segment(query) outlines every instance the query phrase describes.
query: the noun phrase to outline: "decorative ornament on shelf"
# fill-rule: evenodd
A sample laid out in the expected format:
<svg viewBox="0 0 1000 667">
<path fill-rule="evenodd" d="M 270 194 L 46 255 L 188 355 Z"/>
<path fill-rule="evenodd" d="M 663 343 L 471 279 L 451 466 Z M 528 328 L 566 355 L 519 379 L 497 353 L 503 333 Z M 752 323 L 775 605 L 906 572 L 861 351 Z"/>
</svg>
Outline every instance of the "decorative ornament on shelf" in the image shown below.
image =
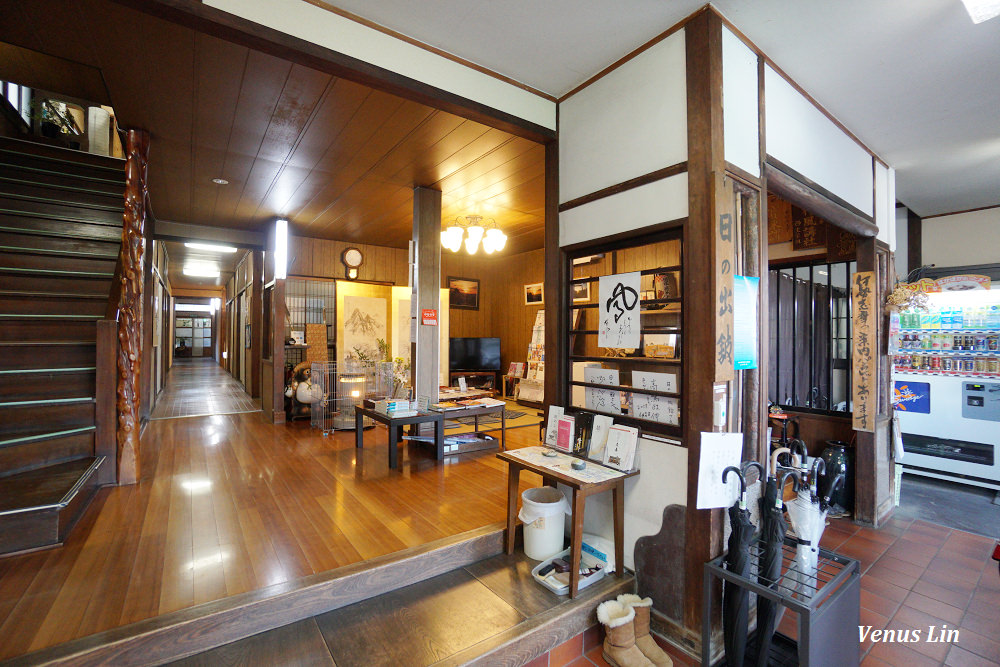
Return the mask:
<svg viewBox="0 0 1000 667">
<path fill-rule="evenodd" d="M 454 252 L 459 252 L 464 242 L 467 253 L 471 255 L 476 254 L 481 243 L 483 250 L 488 254 L 498 252 L 504 248 L 508 237 L 499 228 L 495 220 L 478 215 L 457 216 L 445 230 L 441 231 L 441 243 L 443 247 Z"/>
</svg>

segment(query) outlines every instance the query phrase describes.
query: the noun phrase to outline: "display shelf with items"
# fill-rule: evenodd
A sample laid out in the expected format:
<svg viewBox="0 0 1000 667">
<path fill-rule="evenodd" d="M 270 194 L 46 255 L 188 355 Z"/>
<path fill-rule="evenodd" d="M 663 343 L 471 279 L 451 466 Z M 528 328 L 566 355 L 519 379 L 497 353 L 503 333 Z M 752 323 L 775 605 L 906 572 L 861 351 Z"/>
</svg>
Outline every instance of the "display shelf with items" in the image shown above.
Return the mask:
<svg viewBox="0 0 1000 667">
<path fill-rule="evenodd" d="M 569 286 L 571 307 L 579 311 L 567 333 L 567 355 L 571 368 L 568 411 L 611 417 L 617 423 L 639 428 L 643 433 L 677 438 L 681 436 L 681 417 L 683 308 L 680 291 L 682 246 L 680 230 L 672 230 L 634 240 L 630 245 L 618 244 L 597 249 L 600 261 L 573 262 L 586 255 L 594 256 L 594 248 L 569 257 L 573 273 Z M 577 294 L 588 295 L 586 299 L 574 298 Z"/>
<path fill-rule="evenodd" d="M 906 374 L 979 378 L 1000 378 L 1000 300 L 988 290 L 977 290 L 973 293 L 930 293 L 926 310 L 904 310 L 891 318 L 890 344 L 894 371 L 898 374 Z"/>
</svg>

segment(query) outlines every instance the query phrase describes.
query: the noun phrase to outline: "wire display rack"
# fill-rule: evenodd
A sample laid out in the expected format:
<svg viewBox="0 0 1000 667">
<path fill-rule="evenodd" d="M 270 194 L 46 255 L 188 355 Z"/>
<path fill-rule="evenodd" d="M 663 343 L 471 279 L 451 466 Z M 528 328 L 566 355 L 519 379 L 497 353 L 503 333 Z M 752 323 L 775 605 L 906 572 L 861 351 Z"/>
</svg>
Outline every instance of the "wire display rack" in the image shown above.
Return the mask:
<svg viewBox="0 0 1000 667">
<path fill-rule="evenodd" d="M 852 639 L 860 622 L 860 569 L 858 561 L 820 547 L 816 573 L 804 572 L 795 560 L 796 544 L 794 537 L 786 537 L 782 550 L 781 576 L 775 581 L 759 576 L 754 566 L 748 577 L 729 572 L 723 555 L 705 564 L 702 639 L 702 665 L 725 664 L 711 662 L 712 578 L 721 579 L 727 585 L 735 585 L 779 603 L 782 607 L 798 614 L 798 665 L 804 667 L 822 665 L 854 667 L 859 664 L 859 647 Z M 750 544 L 750 559 L 752 563 L 758 562 L 763 546 L 758 540 Z"/>
<path fill-rule="evenodd" d="M 324 393 L 322 400 L 312 406 L 310 426 L 322 429 L 323 435 L 327 435 L 334 430 L 334 419 L 338 414 L 335 396 L 331 390 L 336 387 L 337 374 L 336 370 L 337 366 L 335 362 L 313 362 L 310 367 L 312 383 L 320 385 Z"/>
</svg>

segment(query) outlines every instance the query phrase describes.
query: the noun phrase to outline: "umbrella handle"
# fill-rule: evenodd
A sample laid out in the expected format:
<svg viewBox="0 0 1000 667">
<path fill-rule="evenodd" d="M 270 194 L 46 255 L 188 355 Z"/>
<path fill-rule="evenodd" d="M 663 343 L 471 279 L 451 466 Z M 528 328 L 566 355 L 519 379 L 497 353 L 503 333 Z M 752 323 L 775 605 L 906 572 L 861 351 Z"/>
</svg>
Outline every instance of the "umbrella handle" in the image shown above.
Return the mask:
<svg viewBox="0 0 1000 667">
<path fill-rule="evenodd" d="M 817 496 L 818 479 L 820 475 L 826 476 L 825 462 L 821 457 L 816 457 L 811 466 L 809 475 L 810 487 L 813 498 L 815 500 Z"/>
<path fill-rule="evenodd" d="M 740 483 L 740 509 L 746 509 L 746 482 L 743 474 L 740 469 L 734 466 L 727 466 L 722 473 L 722 479 L 723 483 L 726 483 L 729 473 L 732 472 L 738 476 Z"/>
<path fill-rule="evenodd" d="M 758 481 L 765 479 L 765 472 L 763 466 L 759 462 L 753 461 L 749 461 L 745 462 L 741 465 L 741 471 L 745 479 L 748 470 L 752 468 L 756 468 L 759 473 L 758 477 Z"/>
<path fill-rule="evenodd" d="M 788 477 L 793 477 L 793 490 L 798 493 L 800 486 L 800 478 L 797 472 L 792 470 L 785 470 L 778 479 L 778 491 L 779 491 L 775 506 L 776 508 L 780 508 L 783 504 L 783 491 Z"/>
<path fill-rule="evenodd" d="M 778 464 L 777 460 L 779 456 L 786 453 L 790 453 L 791 450 L 787 447 L 781 447 L 774 450 L 771 455 L 771 472 L 773 477 L 776 477 L 776 472 L 778 468 Z"/>
<path fill-rule="evenodd" d="M 829 509 L 829 502 L 832 495 L 838 488 L 844 485 L 845 481 L 845 475 L 841 472 L 835 476 L 830 486 L 821 502 L 821 508 L 825 510 Z"/>
</svg>

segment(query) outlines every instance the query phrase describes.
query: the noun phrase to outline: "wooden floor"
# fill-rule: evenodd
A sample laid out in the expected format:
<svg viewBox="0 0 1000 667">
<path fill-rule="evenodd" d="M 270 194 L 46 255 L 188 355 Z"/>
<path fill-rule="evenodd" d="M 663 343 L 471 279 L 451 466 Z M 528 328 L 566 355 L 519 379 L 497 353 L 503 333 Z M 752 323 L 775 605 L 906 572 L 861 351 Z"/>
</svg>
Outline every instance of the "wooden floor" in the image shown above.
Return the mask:
<svg viewBox="0 0 1000 667">
<path fill-rule="evenodd" d="M 248 394 L 240 383 L 227 372 L 213 358 L 183 358 L 175 359 L 166 379 L 165 387 L 158 397 L 150 419 L 163 419 L 207 415 L 230 414 L 259 411 L 261 405 Z"/>
<path fill-rule="evenodd" d="M 430 448 L 415 444 L 402 445 L 400 470 L 388 470 L 386 429 L 378 427 L 365 433 L 365 449 L 356 455 L 351 431 L 325 437 L 302 422 L 276 426 L 263 423 L 259 412 L 151 421 L 142 438 L 142 481 L 135 486 L 104 489 L 63 547 L 0 561 L 0 660 L 164 613 L 321 572 L 502 521 L 506 505 L 506 470 L 490 451 L 433 460 Z M 508 447 L 537 444 L 538 427 L 508 430 Z M 522 487 L 537 486 L 540 480 L 529 474 Z"/>
</svg>

